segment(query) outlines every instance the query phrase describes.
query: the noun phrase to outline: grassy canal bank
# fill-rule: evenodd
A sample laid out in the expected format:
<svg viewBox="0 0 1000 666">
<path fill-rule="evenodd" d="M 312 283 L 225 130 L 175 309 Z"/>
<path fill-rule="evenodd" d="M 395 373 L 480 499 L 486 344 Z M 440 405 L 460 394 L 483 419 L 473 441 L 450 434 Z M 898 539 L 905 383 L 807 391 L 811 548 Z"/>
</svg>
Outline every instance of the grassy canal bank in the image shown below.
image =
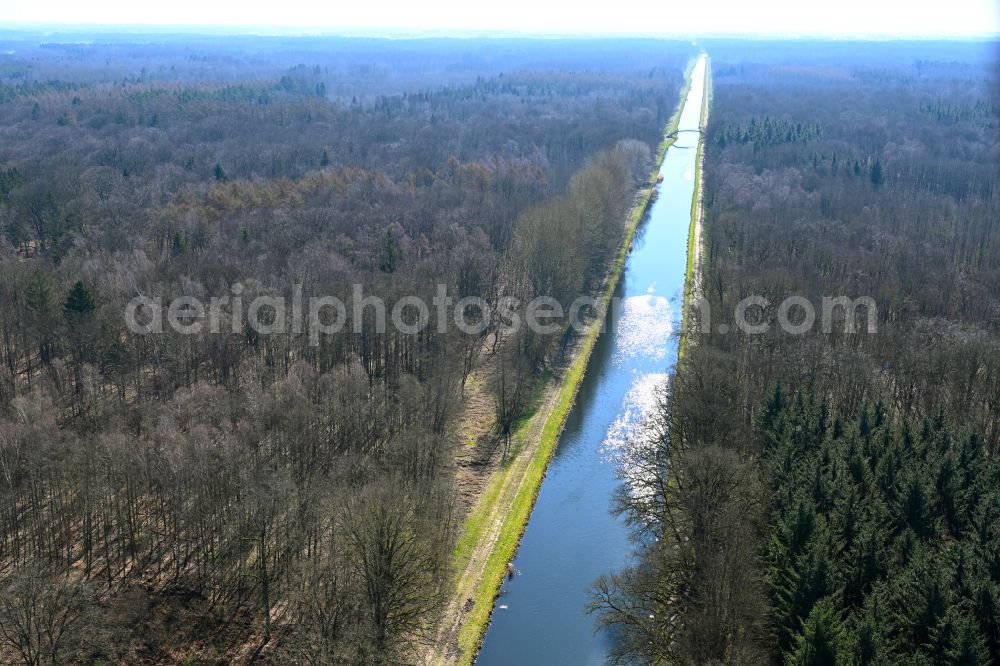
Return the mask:
<svg viewBox="0 0 1000 666">
<path fill-rule="evenodd" d="M 700 134 L 698 141 L 696 162 L 694 177 L 694 196 L 692 197 L 691 216 L 687 249 L 687 260 L 682 317 L 683 326 L 678 351 L 678 364 L 683 357 L 688 343 L 688 335 L 691 325 L 690 311 L 701 269 L 701 255 L 704 236 L 703 225 L 704 218 L 703 173 L 705 134 Z M 711 60 L 706 60 L 705 87 L 700 123 L 703 133 L 706 129 L 712 100 L 712 87 Z"/>
</svg>

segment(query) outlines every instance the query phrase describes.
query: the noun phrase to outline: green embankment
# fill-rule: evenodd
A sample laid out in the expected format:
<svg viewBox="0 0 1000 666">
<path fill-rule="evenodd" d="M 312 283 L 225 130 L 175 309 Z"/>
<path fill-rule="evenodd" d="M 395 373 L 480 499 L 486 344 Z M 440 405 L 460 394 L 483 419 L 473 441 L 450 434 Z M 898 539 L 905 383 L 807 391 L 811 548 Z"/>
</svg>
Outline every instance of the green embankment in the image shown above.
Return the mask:
<svg viewBox="0 0 1000 666">
<path fill-rule="evenodd" d="M 678 364 L 683 357 L 687 347 L 689 330 L 691 325 L 690 315 L 691 303 L 694 291 L 696 256 L 698 249 L 698 235 L 700 224 L 699 216 L 704 217 L 704 211 L 699 209 L 699 203 L 702 197 L 702 162 L 704 151 L 705 135 L 699 135 L 694 178 L 694 193 L 692 198 L 691 215 L 687 245 L 687 257 L 684 296 L 682 307 L 682 330 L 678 353 Z M 711 61 L 706 59 L 705 84 L 701 116 L 699 124 L 703 130 L 707 128 L 707 121 L 712 99 L 712 88 Z"/>
<path fill-rule="evenodd" d="M 473 599 L 474 605 L 459 631 L 460 664 L 471 664 L 488 625 L 494 602 L 506 573 L 507 564 L 512 558 L 528 521 L 548 465 L 556 448 L 560 434 L 575 400 L 614 291 L 620 279 L 635 232 L 651 201 L 659 171 L 667 150 L 677 139 L 665 137 L 657 151 L 655 166 L 648 183 L 643 189 L 626 225 L 624 238 L 616 255 L 597 308 L 597 315 L 584 335 L 569 367 L 561 379 L 556 401 L 543 426 L 537 451 L 525 471 L 524 481 L 506 514 L 499 537 L 487 561 L 483 578 L 479 582 Z M 497 472 L 466 520 L 454 553 L 455 571 L 463 571 L 489 523 L 489 518 L 508 483 L 517 483 L 512 474 L 516 466 L 508 465 Z M 678 106 L 665 130 L 665 136 L 677 132 L 683 106 L 691 86 L 691 75 L 697 59 L 692 59 L 688 64 Z M 526 419 L 519 432 L 515 434 L 515 441 L 522 441 L 531 419 Z"/>
</svg>

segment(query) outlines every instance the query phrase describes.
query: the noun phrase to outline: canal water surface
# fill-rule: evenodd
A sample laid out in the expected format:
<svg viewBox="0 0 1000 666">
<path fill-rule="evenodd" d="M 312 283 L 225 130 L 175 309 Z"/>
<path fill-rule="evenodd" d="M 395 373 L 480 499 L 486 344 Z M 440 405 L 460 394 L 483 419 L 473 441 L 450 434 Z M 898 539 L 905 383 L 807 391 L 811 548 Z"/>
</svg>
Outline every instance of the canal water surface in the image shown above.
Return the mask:
<svg viewBox="0 0 1000 666">
<path fill-rule="evenodd" d="M 594 617 L 586 613 L 589 586 L 600 575 L 628 565 L 632 549 L 624 524 L 610 513 L 612 494 L 620 484 L 616 452 L 634 435 L 644 416 L 650 411 L 676 360 L 698 137 L 704 90 L 706 58 L 700 57 L 692 73 L 692 84 L 683 108 L 678 141 L 668 151 L 662 165 L 660 193 L 640 227 L 608 315 L 607 328 L 597 342 L 578 395 L 545 478 L 514 562 L 517 572 L 513 579 L 505 582 L 477 661 L 480 666 L 573 665 L 603 664 L 612 637 L 608 631 L 595 632 Z"/>
</svg>

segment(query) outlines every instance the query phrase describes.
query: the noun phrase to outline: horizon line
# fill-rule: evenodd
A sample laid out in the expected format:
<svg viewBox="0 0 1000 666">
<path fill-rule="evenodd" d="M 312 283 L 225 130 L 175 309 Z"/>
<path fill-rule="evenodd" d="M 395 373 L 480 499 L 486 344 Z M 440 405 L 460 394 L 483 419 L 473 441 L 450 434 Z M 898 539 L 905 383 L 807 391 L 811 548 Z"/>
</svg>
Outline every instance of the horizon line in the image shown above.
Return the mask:
<svg viewBox="0 0 1000 666">
<path fill-rule="evenodd" d="M 259 37 L 327 37 L 393 39 L 426 39 L 441 38 L 464 39 L 515 39 L 520 38 L 543 39 L 633 39 L 686 40 L 709 39 L 867 41 L 1000 41 L 1000 31 L 977 33 L 897 33 L 885 32 L 817 33 L 805 31 L 777 31 L 685 33 L 627 31 L 605 32 L 578 30 L 446 28 L 434 29 L 392 26 L 319 26 L 245 24 L 145 23 L 78 23 L 9 21 L 0 28 L 0 33 L 76 31 L 113 34 L 208 35 Z"/>
</svg>

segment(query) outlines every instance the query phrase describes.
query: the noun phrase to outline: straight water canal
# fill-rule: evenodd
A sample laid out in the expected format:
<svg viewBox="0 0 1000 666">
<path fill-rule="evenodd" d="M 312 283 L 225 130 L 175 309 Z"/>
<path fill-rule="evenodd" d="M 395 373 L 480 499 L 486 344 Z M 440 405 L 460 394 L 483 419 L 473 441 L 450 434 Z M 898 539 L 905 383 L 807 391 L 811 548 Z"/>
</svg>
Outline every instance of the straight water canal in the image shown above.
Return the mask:
<svg viewBox="0 0 1000 666">
<path fill-rule="evenodd" d="M 700 57 L 692 73 L 692 83 L 682 111 L 677 142 L 670 147 L 661 166 L 660 193 L 639 228 L 603 332 L 594 349 L 578 395 L 545 478 L 514 563 L 518 574 L 505 583 L 476 663 L 482 666 L 603 665 L 612 636 L 606 631 L 595 632 L 594 617 L 586 613 L 590 586 L 599 575 L 617 570 L 629 563 L 632 549 L 624 523 L 610 513 L 612 495 L 619 485 L 617 453 L 656 403 L 659 390 L 665 385 L 676 362 L 687 258 L 687 244 L 695 184 L 697 145 L 705 87 L 706 57 Z"/>
</svg>

